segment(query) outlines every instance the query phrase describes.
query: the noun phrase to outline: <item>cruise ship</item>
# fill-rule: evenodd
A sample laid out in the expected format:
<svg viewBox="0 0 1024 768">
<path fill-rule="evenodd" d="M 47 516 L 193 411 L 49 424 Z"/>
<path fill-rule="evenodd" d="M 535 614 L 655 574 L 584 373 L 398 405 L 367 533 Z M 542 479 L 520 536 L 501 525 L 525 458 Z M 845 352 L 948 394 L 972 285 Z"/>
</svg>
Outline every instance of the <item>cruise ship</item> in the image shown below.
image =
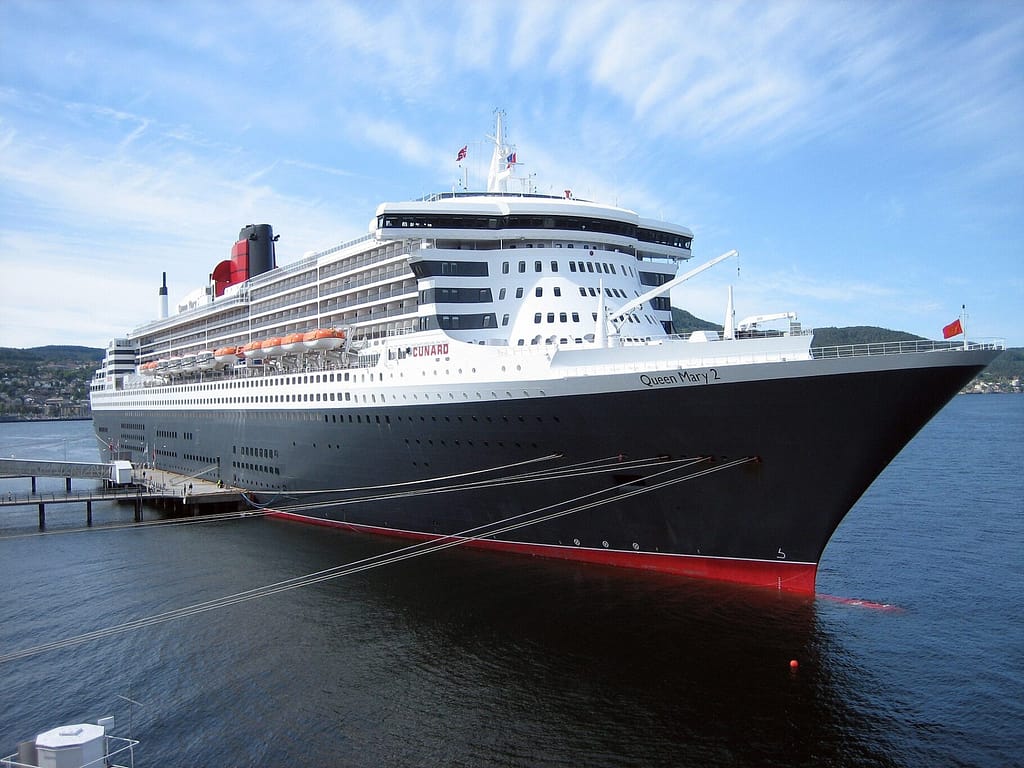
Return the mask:
<svg viewBox="0 0 1024 768">
<path fill-rule="evenodd" d="M 514 567 L 520 554 L 637 568 L 797 592 L 813 593 L 818 562 L 834 530 L 869 485 L 924 424 L 999 353 L 999 343 L 923 342 L 818 348 L 790 311 L 735 320 L 729 296 L 723 332 L 674 333 L 669 291 L 735 252 L 691 268 L 692 230 L 572 195 L 539 195 L 517 173 L 516 150 L 507 140 L 498 114 L 486 191 L 459 190 L 378 206 L 368 234 L 279 267 L 271 225 L 247 225 L 202 286 L 169 311 L 165 274 L 157 318 L 112 341 L 91 385 L 91 406 L 102 458 L 126 460 L 247 489 L 256 503 L 280 517 L 354 530 L 496 550 Z"/>
</svg>

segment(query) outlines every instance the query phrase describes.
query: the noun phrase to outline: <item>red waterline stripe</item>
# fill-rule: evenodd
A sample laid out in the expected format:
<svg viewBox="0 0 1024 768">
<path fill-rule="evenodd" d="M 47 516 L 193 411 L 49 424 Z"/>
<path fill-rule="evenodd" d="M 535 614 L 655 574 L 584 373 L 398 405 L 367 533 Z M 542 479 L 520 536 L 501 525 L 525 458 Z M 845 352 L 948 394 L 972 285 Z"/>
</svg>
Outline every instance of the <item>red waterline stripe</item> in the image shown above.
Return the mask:
<svg viewBox="0 0 1024 768">
<path fill-rule="evenodd" d="M 815 594 L 816 564 L 766 561 L 686 555 L 675 555 L 535 544 L 484 539 L 471 539 L 460 545 L 480 549 L 630 568 L 806 594 Z M 268 517 L 380 535 L 424 541 L 436 541 L 450 538 L 439 535 L 377 527 L 301 515 L 279 511 L 269 511 Z"/>
</svg>

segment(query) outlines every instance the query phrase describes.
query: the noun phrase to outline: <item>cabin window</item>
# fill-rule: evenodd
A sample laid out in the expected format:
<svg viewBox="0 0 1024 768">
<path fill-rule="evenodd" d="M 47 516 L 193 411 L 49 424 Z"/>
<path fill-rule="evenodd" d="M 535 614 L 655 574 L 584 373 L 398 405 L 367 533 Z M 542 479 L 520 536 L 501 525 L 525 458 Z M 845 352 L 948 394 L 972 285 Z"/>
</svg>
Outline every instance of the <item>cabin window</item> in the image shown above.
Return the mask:
<svg viewBox="0 0 1024 768">
<path fill-rule="evenodd" d="M 558 272 L 558 262 L 554 260 L 553 259 L 550 263 L 552 273 L 553 272 Z"/>
<path fill-rule="evenodd" d="M 506 295 L 506 288 L 501 288 L 499 292 L 499 300 L 504 300 Z"/>
<path fill-rule="evenodd" d="M 541 322 L 542 314 L 540 313 L 535 313 L 534 318 L 534 320 L 535 324 L 539 324 Z"/>
<path fill-rule="evenodd" d="M 509 262 L 505 260 L 502 264 L 502 273 L 505 274 L 509 274 L 510 268 Z"/>
<path fill-rule="evenodd" d="M 518 269 L 519 273 L 525 273 L 526 269 L 526 262 L 524 261 L 519 261 L 518 264 Z"/>
<path fill-rule="evenodd" d="M 502 326 L 506 326 L 509 324 L 510 316 L 511 315 L 507 314 L 507 313 L 503 315 L 502 324 Z"/>
<path fill-rule="evenodd" d="M 554 296 L 559 297 L 561 296 L 561 288 L 557 286 L 553 288 L 554 294 Z"/>
<path fill-rule="evenodd" d="M 543 293 L 543 288 L 538 286 L 535 290 L 535 296 L 538 297 L 542 297 Z"/>
<path fill-rule="evenodd" d="M 554 323 L 554 320 L 555 316 L 553 312 L 551 312 L 547 314 L 547 322 L 550 323 Z"/>
<path fill-rule="evenodd" d="M 574 261 L 570 261 L 569 264 L 570 272 L 574 273 L 577 271 L 576 268 L 576 264 Z"/>
<path fill-rule="evenodd" d="M 542 270 L 542 262 L 538 260 L 539 261 L 535 261 L 535 262 L 534 269 L 535 267 L 535 272 L 540 273 Z"/>
<path fill-rule="evenodd" d="M 516 291 L 516 298 L 519 299 L 523 298 L 523 295 L 524 291 L 523 287 L 518 287 Z"/>
</svg>

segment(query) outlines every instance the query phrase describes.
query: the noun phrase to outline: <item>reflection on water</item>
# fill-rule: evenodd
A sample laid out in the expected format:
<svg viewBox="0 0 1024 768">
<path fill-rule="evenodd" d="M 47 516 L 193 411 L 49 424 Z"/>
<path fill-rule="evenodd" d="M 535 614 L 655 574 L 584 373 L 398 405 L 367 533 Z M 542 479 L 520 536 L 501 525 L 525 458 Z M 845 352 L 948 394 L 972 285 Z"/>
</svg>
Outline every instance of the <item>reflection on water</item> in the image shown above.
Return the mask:
<svg viewBox="0 0 1024 768">
<path fill-rule="evenodd" d="M 899 611 L 878 611 L 835 602 L 615 569 L 457 549 L 0 665 L 0 753 L 50 726 L 113 714 L 142 740 L 141 765 L 520 766 L 677 766 L 738 765 L 823 766 L 1014 765 L 1024 736 L 1023 567 L 1018 553 L 1022 530 L 1024 398 L 960 398 L 926 428 L 860 502 L 829 545 L 818 579 L 821 591 L 899 605 Z M 49 534 L 37 536 L 35 508 L 2 512 L 0 553 L 0 653 L 33 646 L 307 574 L 405 545 L 401 542 L 259 518 L 187 526 L 113 529 L 108 523 L 131 520 L 131 506 L 96 505 L 97 530 L 69 533 L 84 522 L 83 510 L 47 512 Z M 80 440 L 76 461 L 95 459 L 88 423 L 0 426 L 0 456 L 14 437 L 44 437 L 57 454 Z M 937 471 L 933 459 L 956 441 L 961 472 Z M 118 695 L 144 703 L 131 709 Z"/>
<path fill-rule="evenodd" d="M 145 703 L 133 718 L 150 764 L 302 762 L 308 764 L 697 765 L 739 763 L 821 764 L 860 755 L 870 764 L 884 764 L 885 744 L 859 741 L 866 728 L 850 698 L 871 696 L 835 662 L 843 648 L 819 629 L 814 600 L 625 571 L 466 551 L 449 551 L 211 613 L 14 663 L 4 698 L 27 729 L 51 720 L 36 705 L 39 679 L 53 679 L 69 707 L 56 709 L 66 717 L 82 717 L 85 701 L 99 711 L 120 693 Z M 206 527 L 82 534 L 4 542 L 20 560 L 45 550 L 57 560 L 47 573 L 4 574 L 28 600 L 4 618 L 24 631 L 3 634 L 3 648 L 28 647 L 32 638 L 72 635 L 363 557 L 398 543 L 256 519 Z M 24 610 L 32 602 L 48 604 L 47 611 Z"/>
</svg>

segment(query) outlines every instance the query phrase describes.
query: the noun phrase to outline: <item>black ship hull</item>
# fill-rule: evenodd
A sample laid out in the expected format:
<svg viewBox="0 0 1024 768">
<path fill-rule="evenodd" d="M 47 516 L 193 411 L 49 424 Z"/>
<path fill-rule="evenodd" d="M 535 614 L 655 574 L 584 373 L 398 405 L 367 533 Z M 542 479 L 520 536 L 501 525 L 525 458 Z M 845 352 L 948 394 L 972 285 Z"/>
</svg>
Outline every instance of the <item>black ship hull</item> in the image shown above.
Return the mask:
<svg viewBox="0 0 1024 768">
<path fill-rule="evenodd" d="M 238 409 L 97 411 L 94 415 L 99 436 L 123 457 L 187 474 L 205 473 L 249 490 L 283 517 L 414 538 L 462 537 L 467 545 L 655 570 L 812 593 L 817 565 L 829 538 L 856 500 L 918 430 L 992 359 L 992 352 L 895 356 L 880 364 L 867 358 L 751 366 L 769 375 L 686 385 L 674 375 L 646 379 L 632 389 L 477 402 L 435 402 L 397 407 L 313 407 L 295 413 L 252 407 Z"/>
</svg>

